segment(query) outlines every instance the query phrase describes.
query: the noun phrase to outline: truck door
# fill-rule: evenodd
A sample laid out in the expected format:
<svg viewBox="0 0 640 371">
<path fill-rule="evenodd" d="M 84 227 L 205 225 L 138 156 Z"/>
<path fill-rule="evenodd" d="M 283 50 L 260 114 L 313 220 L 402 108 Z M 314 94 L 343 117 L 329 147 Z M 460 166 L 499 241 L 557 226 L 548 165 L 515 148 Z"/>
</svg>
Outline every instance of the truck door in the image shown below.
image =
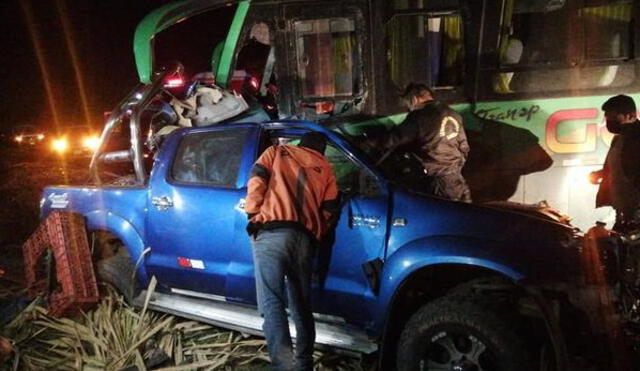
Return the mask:
<svg viewBox="0 0 640 371">
<path fill-rule="evenodd" d="M 317 255 L 314 262 L 313 301 L 314 312 L 336 316 L 353 321 L 367 322 L 369 314 L 361 311 L 354 312 L 353 308 L 367 308 L 366 300 L 375 298 L 374 292 L 363 270 L 363 264 L 383 256 L 386 240 L 388 200 L 387 193 L 370 170 L 350 156 L 341 145 L 334 142 L 328 145 L 325 154 L 334 168 L 339 188 L 344 196 L 340 218 L 335 230 L 317 251 Z M 227 300 L 256 305 L 255 284 L 250 240 L 246 236 L 245 223 L 237 225 L 237 237 L 227 283 Z M 282 133 L 274 131 L 264 135 L 274 142 L 295 144 L 301 134 Z"/>
<path fill-rule="evenodd" d="M 238 182 L 245 184 L 241 169 L 250 168 L 253 158 L 245 155 L 245 149 L 251 141 L 247 140 L 254 129 L 240 126 L 234 128 L 209 128 L 171 136 L 164 145 L 155 166 L 150 182 L 146 239 L 151 250 L 146 260 L 148 271 L 156 276 L 160 283 L 173 289 L 193 291 L 223 296 L 229 261 L 233 248 L 236 218 L 240 213 L 246 222 L 239 200 L 244 197 L 245 190 L 238 188 Z"/>
<path fill-rule="evenodd" d="M 375 300 L 375 281 L 370 281 L 365 273 L 365 266 L 370 266 L 379 258 L 383 258 L 387 235 L 389 202 L 386 189 L 374 173 L 364 165 L 356 160 L 343 147 L 331 142 L 327 147 L 325 154 L 334 169 L 342 199 L 341 214 L 333 235 L 329 235 L 319 249 L 316 261 L 314 285 L 314 311 L 337 315 L 351 322 L 365 323 L 371 318 L 369 313 L 362 310 L 373 306 L 367 305 L 369 300 Z"/>
</svg>

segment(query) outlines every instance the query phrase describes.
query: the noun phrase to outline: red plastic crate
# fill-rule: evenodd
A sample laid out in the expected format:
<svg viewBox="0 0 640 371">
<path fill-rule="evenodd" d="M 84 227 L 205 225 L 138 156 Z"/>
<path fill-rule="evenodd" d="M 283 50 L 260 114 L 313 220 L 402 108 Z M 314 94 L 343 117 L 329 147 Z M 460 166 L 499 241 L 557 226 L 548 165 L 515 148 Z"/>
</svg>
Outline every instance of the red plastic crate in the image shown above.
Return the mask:
<svg viewBox="0 0 640 371">
<path fill-rule="evenodd" d="M 50 246 L 49 241 L 46 223 L 42 222 L 36 230 L 23 245 L 23 254 L 26 286 L 29 297 L 35 297 L 44 293 L 47 288 L 45 258 L 46 253 Z"/>
<path fill-rule="evenodd" d="M 77 314 L 80 310 L 87 309 L 97 302 L 99 297 L 96 280 L 83 217 L 77 214 L 62 212 L 52 212 L 25 244 L 23 248 L 25 256 L 25 267 L 27 274 L 27 284 L 30 289 L 29 293 L 38 293 L 47 288 L 47 282 L 41 283 L 44 275 L 44 269 L 40 268 L 43 258 L 48 248 L 52 250 L 55 263 L 56 290 L 49 295 L 49 313 L 55 316 L 67 316 Z"/>
</svg>

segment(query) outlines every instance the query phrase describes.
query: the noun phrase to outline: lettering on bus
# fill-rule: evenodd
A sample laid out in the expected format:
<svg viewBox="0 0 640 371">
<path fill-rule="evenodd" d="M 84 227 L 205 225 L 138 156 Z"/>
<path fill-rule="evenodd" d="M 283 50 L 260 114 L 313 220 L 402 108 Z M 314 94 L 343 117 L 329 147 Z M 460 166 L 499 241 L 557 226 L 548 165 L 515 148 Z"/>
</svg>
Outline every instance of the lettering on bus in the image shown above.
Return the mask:
<svg viewBox="0 0 640 371">
<path fill-rule="evenodd" d="M 599 110 L 595 108 L 587 108 L 583 109 L 559 110 L 550 115 L 547 121 L 545 130 L 547 148 L 551 151 L 558 154 L 577 153 L 583 153 L 596 151 L 598 138 L 599 136 L 606 145 L 610 145 L 613 135 L 609 133 L 605 126 L 600 126 L 598 122 L 592 121 L 598 118 L 599 114 Z M 572 120 L 574 123 L 574 130 L 569 133 L 572 135 L 562 135 L 560 131 L 563 123 L 567 124 Z M 575 121 L 584 120 L 576 126 Z M 572 138 L 567 141 L 566 137 Z"/>
<path fill-rule="evenodd" d="M 510 119 L 515 120 L 523 118 L 527 121 L 530 121 L 534 115 L 540 111 L 540 105 L 531 105 L 519 108 L 513 108 L 504 110 L 500 110 L 500 107 L 486 108 L 480 109 L 476 111 L 476 115 L 484 119 L 487 119 L 501 121 Z"/>
</svg>

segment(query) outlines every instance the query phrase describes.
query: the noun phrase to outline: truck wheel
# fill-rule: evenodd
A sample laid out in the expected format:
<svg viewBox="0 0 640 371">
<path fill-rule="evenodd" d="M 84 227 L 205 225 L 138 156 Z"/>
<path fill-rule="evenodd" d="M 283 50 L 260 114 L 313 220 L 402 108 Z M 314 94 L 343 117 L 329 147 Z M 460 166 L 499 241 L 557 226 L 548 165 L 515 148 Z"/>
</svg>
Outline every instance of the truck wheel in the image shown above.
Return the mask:
<svg viewBox="0 0 640 371">
<path fill-rule="evenodd" d="M 508 321 L 500 315 L 471 296 L 466 298 L 454 297 L 445 297 L 425 305 L 414 314 L 407 323 L 401 335 L 397 352 L 397 370 L 466 370 L 471 371 L 504 370 L 530 370 L 531 366 L 526 348 Z"/>
<path fill-rule="evenodd" d="M 127 303 L 131 304 L 133 300 L 140 291 L 140 289 L 134 274 L 135 268 L 124 248 L 120 248 L 117 254 L 101 260 L 96 263 L 96 272 L 99 283 L 110 285 L 124 297 Z"/>
</svg>

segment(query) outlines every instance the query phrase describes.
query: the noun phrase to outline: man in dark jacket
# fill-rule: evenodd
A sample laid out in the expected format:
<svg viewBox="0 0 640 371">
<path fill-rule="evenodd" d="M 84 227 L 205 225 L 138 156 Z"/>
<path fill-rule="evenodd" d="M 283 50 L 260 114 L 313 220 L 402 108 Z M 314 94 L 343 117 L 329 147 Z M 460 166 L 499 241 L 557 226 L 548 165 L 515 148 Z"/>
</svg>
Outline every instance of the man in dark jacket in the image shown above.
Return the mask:
<svg viewBox="0 0 640 371">
<path fill-rule="evenodd" d="M 458 201 L 471 202 L 470 190 L 461 172 L 468 155 L 469 147 L 461 116 L 446 105 L 436 100 L 432 91 L 425 84 L 409 84 L 403 96 L 410 112 L 402 123 L 396 127 L 385 137 L 373 144 L 383 150 L 389 152 L 401 146 L 409 145 L 412 153 L 416 156 L 429 180 L 427 187 L 428 192 L 441 197 Z"/>
<path fill-rule="evenodd" d="M 596 207 L 611 206 L 616 210 L 616 222 L 613 229 L 617 231 L 624 231 L 630 228 L 630 224 L 638 223 L 640 215 L 639 211 L 640 203 L 640 156 L 640 122 L 637 118 L 636 105 L 631 97 L 624 95 L 617 95 L 607 100 L 602 106 L 605 116 L 607 128 L 614 136 L 602 170 L 592 173 L 592 179 L 600 184 L 596 199 Z"/>
</svg>

